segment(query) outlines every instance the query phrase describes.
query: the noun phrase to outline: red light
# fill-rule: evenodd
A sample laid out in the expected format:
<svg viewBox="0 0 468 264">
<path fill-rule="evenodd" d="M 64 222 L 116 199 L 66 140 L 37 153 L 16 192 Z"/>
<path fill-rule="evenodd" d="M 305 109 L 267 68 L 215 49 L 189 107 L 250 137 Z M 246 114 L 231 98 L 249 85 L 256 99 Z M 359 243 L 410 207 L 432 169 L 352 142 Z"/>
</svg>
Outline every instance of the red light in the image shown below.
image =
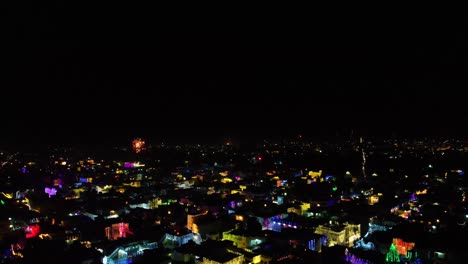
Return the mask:
<svg viewBox="0 0 468 264">
<path fill-rule="evenodd" d="M 299 134 L 298 137 L 301 138 L 303 137 L 302 134 Z"/>
<path fill-rule="evenodd" d="M 259 156 L 258 159 L 260 162 L 262 159 L 262 157 Z"/>
<path fill-rule="evenodd" d="M 40 229 L 39 225 L 35 224 L 36 225 L 27 226 L 25 232 L 26 230 L 26 238 L 32 238 L 36 236 L 40 233 Z"/>
</svg>

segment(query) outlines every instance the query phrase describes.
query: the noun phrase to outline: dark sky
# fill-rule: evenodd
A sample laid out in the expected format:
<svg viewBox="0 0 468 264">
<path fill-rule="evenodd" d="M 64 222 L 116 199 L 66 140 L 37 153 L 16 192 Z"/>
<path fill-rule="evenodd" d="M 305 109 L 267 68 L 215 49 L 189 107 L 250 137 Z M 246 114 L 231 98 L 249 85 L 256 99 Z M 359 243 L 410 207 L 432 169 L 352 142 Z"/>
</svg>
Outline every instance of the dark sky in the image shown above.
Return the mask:
<svg viewBox="0 0 468 264">
<path fill-rule="evenodd" d="M 151 17 L 125 10 L 103 13 L 102 9 L 71 9 L 60 4 L 42 6 L 31 4 L 7 9 L 3 21 L 5 38 L 1 63 L 2 115 L 4 120 L 1 133 L 4 142 L 69 140 L 79 141 L 130 138 L 136 136 L 152 137 L 207 138 L 221 136 L 282 135 L 298 133 L 327 134 L 354 128 L 369 134 L 422 134 L 453 133 L 463 135 L 467 131 L 460 128 L 466 123 L 467 51 L 466 18 L 441 14 L 394 16 L 322 16 L 284 22 L 246 22 L 236 28 L 236 21 L 224 27 L 218 19 L 192 18 L 152 21 Z"/>
</svg>

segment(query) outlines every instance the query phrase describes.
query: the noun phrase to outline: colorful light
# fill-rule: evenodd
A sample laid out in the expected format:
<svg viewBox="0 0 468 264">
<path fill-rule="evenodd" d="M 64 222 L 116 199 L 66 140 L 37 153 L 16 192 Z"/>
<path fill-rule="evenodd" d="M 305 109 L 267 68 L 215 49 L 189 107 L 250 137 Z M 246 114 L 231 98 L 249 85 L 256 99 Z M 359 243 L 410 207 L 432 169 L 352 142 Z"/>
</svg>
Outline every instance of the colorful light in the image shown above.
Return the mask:
<svg viewBox="0 0 468 264">
<path fill-rule="evenodd" d="M 144 142 L 141 138 L 137 138 L 132 141 L 132 146 L 135 153 L 139 153 L 145 150 L 145 140 Z"/>
<path fill-rule="evenodd" d="M 55 188 L 51 188 L 47 187 L 45 189 L 45 193 L 49 195 L 49 198 L 52 196 L 56 195 L 57 191 Z"/>
<path fill-rule="evenodd" d="M 374 262 L 372 262 L 358 257 L 353 254 L 346 249 L 345 254 L 345 259 L 348 263 L 353 264 L 369 264 Z"/>
<path fill-rule="evenodd" d="M 132 162 L 125 162 L 124 164 L 124 168 L 134 168 L 134 163 Z"/>
<path fill-rule="evenodd" d="M 386 262 L 394 263 L 398 263 L 400 262 L 400 258 L 399 253 L 397 249 L 394 244 L 391 244 L 389 251 L 386 255 Z"/>
<path fill-rule="evenodd" d="M 26 238 L 32 238 L 36 236 L 40 233 L 40 229 L 39 225 L 35 224 L 37 225 L 28 225 L 25 231 L 26 231 Z"/>
<path fill-rule="evenodd" d="M 404 255 L 406 255 L 408 250 L 412 250 L 414 248 L 415 244 L 414 242 L 407 242 L 403 240 L 400 238 L 394 238 L 393 240 L 393 244 L 397 250 L 399 254 Z"/>
</svg>

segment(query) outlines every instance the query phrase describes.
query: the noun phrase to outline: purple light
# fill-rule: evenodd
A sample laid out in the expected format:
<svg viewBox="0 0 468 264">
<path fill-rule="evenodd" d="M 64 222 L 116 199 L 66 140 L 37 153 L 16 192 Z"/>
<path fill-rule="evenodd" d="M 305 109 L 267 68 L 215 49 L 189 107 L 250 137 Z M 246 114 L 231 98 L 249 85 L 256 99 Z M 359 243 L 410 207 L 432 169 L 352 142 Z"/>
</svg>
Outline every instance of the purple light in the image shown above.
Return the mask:
<svg viewBox="0 0 468 264">
<path fill-rule="evenodd" d="M 80 178 L 80 182 L 83 183 L 87 183 L 88 181 L 88 179 L 86 178 Z"/>
<path fill-rule="evenodd" d="M 55 188 L 51 188 L 47 187 L 45 189 L 45 193 L 49 195 L 49 198 L 52 196 L 56 195 L 57 191 Z"/>
<path fill-rule="evenodd" d="M 134 163 L 130 162 L 125 162 L 124 164 L 124 168 L 134 168 Z"/>
<path fill-rule="evenodd" d="M 370 261 L 363 259 L 362 259 L 347 251 L 345 254 L 345 260 L 352 264 L 367 264 L 371 263 Z"/>
<path fill-rule="evenodd" d="M 236 176 L 235 179 L 236 181 L 240 181 L 240 177 L 238 176 Z"/>
</svg>

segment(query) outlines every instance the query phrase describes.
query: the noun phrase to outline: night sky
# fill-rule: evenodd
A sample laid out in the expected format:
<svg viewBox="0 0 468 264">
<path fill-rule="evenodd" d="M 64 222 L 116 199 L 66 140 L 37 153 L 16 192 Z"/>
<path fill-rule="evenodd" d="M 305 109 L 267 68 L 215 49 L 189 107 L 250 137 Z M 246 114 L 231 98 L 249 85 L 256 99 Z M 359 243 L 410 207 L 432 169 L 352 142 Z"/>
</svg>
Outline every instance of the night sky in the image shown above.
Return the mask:
<svg viewBox="0 0 468 264">
<path fill-rule="evenodd" d="M 383 16 L 364 17 L 356 16 L 314 17 L 292 22 L 254 23 L 237 27 L 235 22 L 227 26 L 206 18 L 201 22 L 195 19 L 152 20 L 144 15 L 108 12 L 104 15 L 96 10 L 65 12 L 66 6 L 31 6 L 9 8 L 2 21 L 5 39 L 1 63 L 2 111 L 1 142 L 100 142 L 104 140 L 126 140 L 136 136 L 158 139 L 166 138 L 197 139 L 236 137 L 282 136 L 298 133 L 309 135 L 328 135 L 345 134 L 354 129 L 368 135 L 465 135 L 467 117 L 465 90 L 467 86 L 467 19 L 449 15 L 403 16 Z"/>
</svg>

